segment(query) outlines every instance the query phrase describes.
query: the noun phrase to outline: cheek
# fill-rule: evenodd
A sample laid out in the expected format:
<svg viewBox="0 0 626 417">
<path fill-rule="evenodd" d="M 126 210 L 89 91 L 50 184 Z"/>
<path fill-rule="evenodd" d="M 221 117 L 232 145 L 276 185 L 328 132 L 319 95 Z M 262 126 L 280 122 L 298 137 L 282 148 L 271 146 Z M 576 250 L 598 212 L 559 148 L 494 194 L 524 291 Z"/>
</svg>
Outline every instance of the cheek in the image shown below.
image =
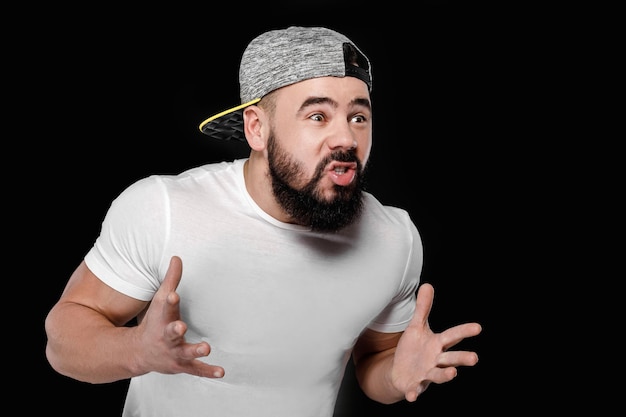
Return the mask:
<svg viewBox="0 0 626 417">
<path fill-rule="evenodd" d="M 357 150 L 357 154 L 360 160 L 361 160 L 364 166 L 369 159 L 372 147 L 372 139 L 364 141 L 361 143 L 359 143 Z"/>
<path fill-rule="evenodd" d="M 298 161 L 302 166 L 302 171 L 309 171 L 309 166 L 317 161 L 322 153 L 323 149 L 323 142 L 320 142 L 319 137 L 313 134 L 308 136 L 304 129 L 291 128 L 281 130 L 279 141 L 280 146 L 293 160 Z"/>
</svg>

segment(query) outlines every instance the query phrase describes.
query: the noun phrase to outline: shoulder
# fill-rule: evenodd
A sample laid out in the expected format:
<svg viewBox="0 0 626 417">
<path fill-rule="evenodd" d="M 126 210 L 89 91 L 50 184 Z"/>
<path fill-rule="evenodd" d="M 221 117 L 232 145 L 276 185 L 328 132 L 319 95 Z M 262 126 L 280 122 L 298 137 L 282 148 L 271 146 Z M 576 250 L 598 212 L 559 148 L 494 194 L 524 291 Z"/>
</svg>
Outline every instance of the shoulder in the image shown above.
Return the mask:
<svg viewBox="0 0 626 417">
<path fill-rule="evenodd" d="M 421 252 L 422 242 L 420 234 L 416 225 L 412 219 L 408 211 L 402 208 L 383 204 L 370 193 L 364 193 L 365 209 L 363 215 L 363 228 L 360 230 L 367 230 L 377 235 L 376 238 L 388 242 L 393 242 L 392 245 L 407 245 L 407 247 L 413 247 L 413 251 Z"/>
<path fill-rule="evenodd" d="M 120 197 L 127 197 L 148 199 L 157 195 L 169 194 L 174 193 L 178 190 L 187 192 L 189 189 L 206 188 L 210 183 L 231 182 L 236 182 L 242 172 L 243 160 L 234 160 L 207 164 L 200 166 L 191 168 L 177 174 L 155 174 L 138 180 L 128 187 L 122 192 Z"/>
<path fill-rule="evenodd" d="M 364 192 L 365 214 L 371 216 L 378 222 L 381 222 L 387 224 L 396 224 L 400 226 L 406 226 L 413 223 L 409 213 L 404 209 L 397 207 L 382 204 L 378 199 L 368 192 Z"/>
<path fill-rule="evenodd" d="M 189 169 L 176 175 L 163 175 L 157 176 L 157 180 L 165 187 L 172 191 L 178 189 L 185 190 L 199 188 L 207 189 L 217 184 L 223 184 L 227 187 L 236 183 L 243 178 L 243 164 L 245 160 L 239 159 L 232 161 L 226 161 L 207 164 Z"/>
</svg>

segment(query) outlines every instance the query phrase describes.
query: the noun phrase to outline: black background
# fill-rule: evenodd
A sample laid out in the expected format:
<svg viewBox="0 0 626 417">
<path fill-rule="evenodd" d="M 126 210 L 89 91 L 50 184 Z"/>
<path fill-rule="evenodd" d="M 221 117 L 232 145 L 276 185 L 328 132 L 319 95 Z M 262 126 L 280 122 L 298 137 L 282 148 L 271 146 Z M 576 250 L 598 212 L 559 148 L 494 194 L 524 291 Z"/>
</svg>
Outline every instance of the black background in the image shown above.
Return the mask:
<svg viewBox="0 0 626 417">
<path fill-rule="evenodd" d="M 371 415 L 402 416 L 487 412 L 532 407 L 513 384 L 525 370 L 516 357 L 514 366 L 508 352 L 518 342 L 509 331 L 518 317 L 511 303 L 517 300 L 521 279 L 530 272 L 527 260 L 532 257 L 533 226 L 525 213 L 537 202 L 526 198 L 528 157 L 536 167 L 543 162 L 528 152 L 528 139 L 519 97 L 532 88 L 527 78 L 519 78 L 519 54 L 524 52 L 518 34 L 511 35 L 509 25 L 518 22 L 507 13 L 493 19 L 477 5 L 461 7 L 442 1 L 417 3 L 409 12 L 408 7 L 348 5 L 322 1 L 306 5 L 277 4 L 252 6 L 234 3 L 231 8 L 171 9 L 70 11 L 79 17 L 45 20 L 45 10 L 38 13 L 40 29 L 32 46 L 17 50 L 13 68 L 24 74 L 8 82 L 19 97 L 14 104 L 24 118 L 14 119 L 23 135 L 19 145 L 32 163 L 20 170 L 18 185 L 36 176 L 39 188 L 21 187 L 13 194 L 19 203 L 10 206 L 29 219 L 16 244 L 29 280 L 37 279 L 34 333 L 36 384 L 21 375 L 24 390 L 45 389 L 46 412 L 70 416 L 94 415 L 119 416 L 127 382 L 99 385 L 82 384 L 54 373 L 45 360 L 43 318 L 59 296 L 69 276 L 93 243 L 110 201 L 135 180 L 154 173 L 174 173 L 209 162 L 246 156 L 249 149 L 241 144 L 211 140 L 197 130 L 203 119 L 239 102 L 237 80 L 239 58 L 248 41 L 265 30 L 292 25 L 324 25 L 349 36 L 371 59 L 373 72 L 374 137 L 369 190 L 384 203 L 407 209 L 421 232 L 425 250 L 423 279 L 435 286 L 435 300 L 429 323 L 436 332 L 465 321 L 478 321 L 485 327 L 482 334 L 457 346 L 478 351 L 481 360 L 474 368 L 461 368 L 454 382 L 432 386 L 413 404 L 380 405 L 365 398 L 357 388 L 350 365 L 338 399 L 336 417 Z"/>
</svg>

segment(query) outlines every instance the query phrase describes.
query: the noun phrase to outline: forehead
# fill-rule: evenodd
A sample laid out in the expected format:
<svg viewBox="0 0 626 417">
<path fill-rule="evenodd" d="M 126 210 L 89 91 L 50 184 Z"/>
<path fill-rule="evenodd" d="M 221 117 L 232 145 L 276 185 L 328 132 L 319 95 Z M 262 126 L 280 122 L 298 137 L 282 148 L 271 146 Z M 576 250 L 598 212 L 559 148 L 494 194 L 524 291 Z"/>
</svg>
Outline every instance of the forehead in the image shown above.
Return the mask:
<svg viewBox="0 0 626 417">
<path fill-rule="evenodd" d="M 369 90 L 367 84 L 361 80 L 354 77 L 322 77 L 305 80 L 294 84 L 283 87 L 277 91 L 279 100 L 289 100 L 302 101 L 311 97 L 326 97 L 334 100 L 340 104 L 350 103 L 356 99 L 370 99 Z"/>
</svg>

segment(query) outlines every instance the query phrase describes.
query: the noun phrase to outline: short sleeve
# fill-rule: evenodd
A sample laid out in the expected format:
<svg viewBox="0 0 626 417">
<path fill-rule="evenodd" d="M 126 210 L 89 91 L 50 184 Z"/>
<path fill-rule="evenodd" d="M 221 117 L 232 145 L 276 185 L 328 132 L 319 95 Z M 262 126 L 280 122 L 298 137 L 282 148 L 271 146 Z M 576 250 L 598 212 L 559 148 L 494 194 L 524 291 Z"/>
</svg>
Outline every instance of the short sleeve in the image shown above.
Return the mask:
<svg viewBox="0 0 626 417">
<path fill-rule="evenodd" d="M 169 219 L 169 207 L 167 194 L 161 180 L 155 175 L 138 181 L 127 188 L 113 201 L 105 216 L 100 233 L 92 247 L 85 257 L 86 264 L 97 277 L 114 289 L 131 297 L 145 301 L 150 300 L 160 285 L 159 268 L 163 259 L 163 249 L 167 239 Z"/>
<path fill-rule="evenodd" d="M 419 285 L 423 264 L 423 248 L 421 238 L 415 225 L 410 219 L 407 214 L 408 229 L 410 232 L 410 238 L 411 248 L 408 253 L 405 271 L 403 279 L 396 295 L 383 311 L 370 323 L 368 327 L 373 330 L 381 332 L 401 332 L 407 327 L 414 313 L 416 300 L 416 292 Z"/>
</svg>

